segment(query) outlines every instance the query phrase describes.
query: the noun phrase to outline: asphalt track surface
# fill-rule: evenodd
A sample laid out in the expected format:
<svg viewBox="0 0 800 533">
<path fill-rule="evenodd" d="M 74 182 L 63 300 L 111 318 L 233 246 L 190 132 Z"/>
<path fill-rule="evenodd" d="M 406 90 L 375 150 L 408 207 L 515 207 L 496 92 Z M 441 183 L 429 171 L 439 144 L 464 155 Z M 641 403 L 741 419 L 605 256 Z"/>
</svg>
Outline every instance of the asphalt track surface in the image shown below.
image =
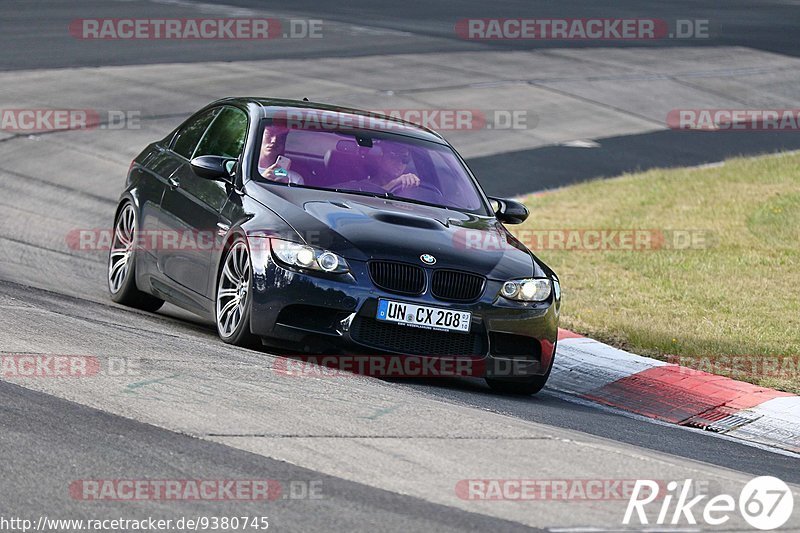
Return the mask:
<svg viewBox="0 0 800 533">
<path fill-rule="evenodd" d="M 230 16 L 247 16 L 254 10 L 282 19 L 305 18 L 359 25 L 365 29 L 359 35 L 333 42 L 329 39 L 289 41 L 259 48 L 246 43 L 183 43 L 176 48 L 175 43 L 157 41 L 100 47 L 74 39 L 64 32 L 64 22 L 82 18 L 135 17 L 165 17 L 185 15 L 184 6 L 200 6 L 198 15 L 207 4 L 182 0 L 122 1 L 85 0 L 76 2 L 8 0 L 2 4 L 3 22 L 0 43 L 4 49 L 18 51 L 0 57 L 0 69 L 15 69 L 97 66 L 202 61 L 234 61 L 290 57 L 299 59 L 317 57 L 430 52 L 452 50 L 472 50 L 488 47 L 511 49 L 642 46 L 642 42 L 601 41 L 581 45 L 573 42 L 517 41 L 471 42 L 458 38 L 454 31 L 456 21 L 470 17 L 525 18 L 652 18 L 670 21 L 704 19 L 709 21 L 709 38 L 646 42 L 645 46 L 665 47 L 680 46 L 741 46 L 789 55 L 800 55 L 800 48 L 795 33 L 800 21 L 796 3 L 790 0 L 753 2 L 734 0 L 722 4 L 710 0 L 661 2 L 656 0 L 583 2 L 579 0 L 552 2 L 458 0 L 393 2 L 389 0 L 350 0 L 345 2 L 232 0 L 224 3 L 242 8 L 239 12 L 229 10 Z M 413 39 L 404 38 L 403 34 L 413 34 Z"/>
<path fill-rule="evenodd" d="M 170 479 L 254 479 L 316 483 L 323 489 L 324 498 L 308 499 L 277 498 L 265 512 L 264 503 L 218 502 L 182 502 L 179 516 L 272 516 L 270 528 L 280 530 L 328 531 L 371 530 L 394 531 L 485 531 L 493 529 L 508 531 L 530 530 L 522 525 L 452 508 L 346 481 L 296 466 L 150 426 L 6 383 L 0 383 L 0 400 L 3 406 L 3 431 L 0 442 L 5 450 L 14 450 L 15 459 L 5 466 L 5 481 L 0 488 L 4 514 L 20 516 L 57 515 L 79 519 L 118 515 L 135 520 L 155 516 L 166 519 L 174 516 L 166 512 L 162 502 L 139 503 L 132 509 L 128 502 L 106 502 L 87 508 L 86 502 L 68 499 L 63 488 L 73 481 L 72 472 L 105 472 L 113 479 L 129 479 L 132 471 L 143 478 Z"/>
<path fill-rule="evenodd" d="M 5 451 L 0 481 L 0 516 L 78 518 L 270 515 L 270 527 L 279 531 L 505 531 L 594 526 L 619 529 L 625 502 L 472 502 L 454 496 L 456 481 L 469 478 L 591 479 L 703 479 L 717 492 L 732 492 L 753 475 L 773 475 L 800 486 L 798 458 L 688 429 L 658 424 L 597 407 L 546 390 L 534 398 L 497 397 L 478 380 L 381 381 L 368 378 L 286 378 L 274 373 L 275 354 L 231 348 L 217 340 L 212 326 L 169 306 L 155 315 L 114 306 L 106 297 L 103 253 L 77 253 L 63 246 L 64 235 L 72 228 L 106 227 L 117 197 L 100 171 L 101 157 L 81 182 L 64 183 L 58 172 L 16 173 L 0 164 L 0 323 L 0 353 L 87 354 L 104 362 L 117 358 L 138 363 L 138 373 L 79 380 L 18 379 L 0 381 L 0 446 Z M 411 2 L 292 3 L 291 7 L 257 3 L 283 17 L 310 17 L 364 25 L 358 36 L 329 42 L 297 41 L 259 50 L 235 42 L 211 49 L 202 43 L 151 43 L 97 48 L 64 36 L 63 21 L 81 17 L 149 16 L 185 16 L 189 2 L 3 3 L 0 68 L 11 70 L 142 64 L 415 53 L 533 46 L 523 43 L 481 45 L 452 38 L 453 20 L 473 16 L 530 16 L 531 3 Z M 536 164 L 551 169 L 549 187 L 636 168 L 710 162 L 735 153 L 759 153 L 794 147 L 791 135 L 710 138 L 706 145 L 668 131 L 619 136 L 576 158 L 559 145 L 472 159 L 475 168 L 497 169 L 497 156 L 522 170 Z M 722 10 L 710 2 L 590 3 L 566 2 L 537 6 L 536 16 L 638 16 L 716 19 L 719 36 L 702 43 L 660 43 L 656 46 L 743 46 L 790 56 L 798 56 L 797 7 L 793 2 L 763 2 L 756 13 L 743 2 L 728 2 Z M 86 502 L 70 497 L 69 484 L 79 479 L 272 479 L 286 482 L 319 481 L 325 497 L 318 499 L 279 499 L 270 503 L 222 502 Z M 498 191 L 511 194 L 525 192 L 518 183 L 498 186 Z M 0 156 L 12 156 L 11 142 L 0 142 Z M 730 530 L 749 530 L 746 524 L 731 524 Z M 796 517 L 787 530 L 800 530 Z M 256 2 L 233 2 L 250 9 Z M 657 149 L 680 144 L 684 150 Z"/>
<path fill-rule="evenodd" d="M 0 50 L 0 70 L 91 67 L 246 60 L 293 59 L 300 63 L 305 59 L 453 52 L 610 49 L 649 48 L 653 49 L 739 47 L 792 57 L 800 56 L 796 29 L 800 24 L 800 11 L 792 0 L 755 2 L 731 1 L 721 4 L 711 1 L 582 2 L 578 0 L 555 2 L 414 1 L 410 2 L 373 1 L 321 2 L 310 0 L 292 3 L 249 0 L 236 0 L 221 5 L 183 0 L 131 0 L 121 1 L 85 0 L 78 2 L 8 0 L 0 8 Z M 508 149 L 506 154 L 468 158 L 477 175 L 502 175 L 501 179 L 484 180 L 488 191 L 499 196 L 532 192 L 528 183 L 534 174 L 538 190 L 657 167 L 707 164 L 740 155 L 753 155 L 800 148 L 800 133 L 742 132 L 729 135 L 660 131 L 618 136 L 611 131 L 599 149 L 578 151 L 564 146 L 545 146 L 522 150 Z M 286 25 L 292 20 L 323 20 L 325 31 L 322 39 L 273 39 L 264 47 L 246 41 L 176 41 L 172 40 L 102 41 L 75 39 L 65 28 L 71 21 L 87 18 L 165 17 L 272 16 Z M 506 40 L 474 42 L 459 38 L 454 29 L 458 20 L 472 17 L 547 18 L 652 18 L 666 21 L 672 27 L 676 20 L 708 20 L 708 37 L 643 41 L 546 41 Z M 758 97 L 728 101 L 722 88 L 719 101 L 733 103 L 738 108 L 790 108 L 783 99 L 780 104 Z M 504 102 L 487 99 L 486 107 L 500 108 Z M 602 121 L 603 117 L 585 117 L 585 121 Z"/>
</svg>

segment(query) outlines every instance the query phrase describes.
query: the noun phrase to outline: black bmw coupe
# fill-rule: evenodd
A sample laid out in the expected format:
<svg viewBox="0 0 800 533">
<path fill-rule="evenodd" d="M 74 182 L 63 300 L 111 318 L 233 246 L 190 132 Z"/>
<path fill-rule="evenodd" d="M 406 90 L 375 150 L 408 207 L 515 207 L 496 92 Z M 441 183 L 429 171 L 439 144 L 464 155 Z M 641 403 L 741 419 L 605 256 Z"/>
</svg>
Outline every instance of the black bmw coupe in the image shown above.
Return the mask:
<svg viewBox="0 0 800 533">
<path fill-rule="evenodd" d="M 503 226 L 524 222 L 529 211 L 517 201 L 487 197 L 461 157 L 439 134 L 413 124 L 369 112 L 298 101 L 255 98 L 231 98 L 214 102 L 196 113 L 166 137 L 151 144 L 132 162 L 116 214 L 108 270 L 108 284 L 113 301 L 154 312 L 167 301 L 214 321 L 223 342 L 239 345 L 261 345 L 290 352 L 476 358 L 486 362 L 484 377 L 495 390 L 528 395 L 539 391 L 548 379 L 555 353 L 561 292 L 557 276 Z"/>
</svg>

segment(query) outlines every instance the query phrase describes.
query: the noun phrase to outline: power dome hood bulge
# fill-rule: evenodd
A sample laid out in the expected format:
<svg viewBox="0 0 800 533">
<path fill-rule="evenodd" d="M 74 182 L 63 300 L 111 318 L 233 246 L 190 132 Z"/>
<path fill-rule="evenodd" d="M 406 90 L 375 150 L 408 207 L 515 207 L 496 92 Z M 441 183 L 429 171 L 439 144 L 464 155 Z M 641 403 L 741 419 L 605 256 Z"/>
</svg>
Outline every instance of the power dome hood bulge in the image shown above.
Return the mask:
<svg viewBox="0 0 800 533">
<path fill-rule="evenodd" d="M 384 259 L 421 265 L 420 254 L 430 254 L 436 257 L 436 268 L 448 268 L 472 272 L 499 280 L 546 275 L 530 253 L 494 217 L 482 216 L 436 207 L 389 199 L 331 191 L 249 182 L 246 192 L 261 204 L 279 213 L 307 244 L 330 250 L 350 260 L 363 261 L 374 259 Z"/>
</svg>

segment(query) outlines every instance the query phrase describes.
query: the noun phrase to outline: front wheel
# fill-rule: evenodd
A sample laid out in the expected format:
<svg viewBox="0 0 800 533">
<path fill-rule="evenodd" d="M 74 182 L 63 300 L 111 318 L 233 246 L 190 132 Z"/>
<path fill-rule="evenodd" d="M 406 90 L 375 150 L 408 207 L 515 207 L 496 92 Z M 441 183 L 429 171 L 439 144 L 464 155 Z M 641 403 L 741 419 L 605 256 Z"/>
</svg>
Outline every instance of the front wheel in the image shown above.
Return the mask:
<svg viewBox="0 0 800 533">
<path fill-rule="evenodd" d="M 135 283 L 136 236 L 137 232 L 136 209 L 128 200 L 119 212 L 115 223 L 111 249 L 109 254 L 107 278 L 110 295 L 113 301 L 124 305 L 152 312 L 156 311 L 163 306 L 164 301 L 139 290 Z"/>
<path fill-rule="evenodd" d="M 226 343 L 244 347 L 256 347 L 259 343 L 259 339 L 251 333 L 250 326 L 252 279 L 252 269 L 249 252 L 246 242 L 243 238 L 239 237 L 232 244 L 226 253 L 219 276 L 216 300 L 216 323 L 219 336 Z"/>
</svg>

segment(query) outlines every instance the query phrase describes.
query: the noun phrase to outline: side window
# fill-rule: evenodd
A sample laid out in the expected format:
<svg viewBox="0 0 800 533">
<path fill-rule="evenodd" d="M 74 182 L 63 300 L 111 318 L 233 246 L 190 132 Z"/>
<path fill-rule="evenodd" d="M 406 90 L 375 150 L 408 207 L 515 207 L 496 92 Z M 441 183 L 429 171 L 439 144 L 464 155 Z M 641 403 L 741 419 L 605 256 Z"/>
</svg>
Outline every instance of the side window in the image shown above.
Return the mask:
<svg viewBox="0 0 800 533">
<path fill-rule="evenodd" d="M 247 131 L 247 115 L 239 109 L 231 107 L 225 107 L 219 114 L 201 140 L 193 157 L 209 155 L 238 158 L 242 151 Z"/>
<path fill-rule="evenodd" d="M 173 144 L 172 150 L 176 153 L 188 159 L 190 159 L 198 143 L 213 119 L 219 111 L 218 108 L 207 111 L 196 118 L 188 122 L 177 134 Z"/>
</svg>

